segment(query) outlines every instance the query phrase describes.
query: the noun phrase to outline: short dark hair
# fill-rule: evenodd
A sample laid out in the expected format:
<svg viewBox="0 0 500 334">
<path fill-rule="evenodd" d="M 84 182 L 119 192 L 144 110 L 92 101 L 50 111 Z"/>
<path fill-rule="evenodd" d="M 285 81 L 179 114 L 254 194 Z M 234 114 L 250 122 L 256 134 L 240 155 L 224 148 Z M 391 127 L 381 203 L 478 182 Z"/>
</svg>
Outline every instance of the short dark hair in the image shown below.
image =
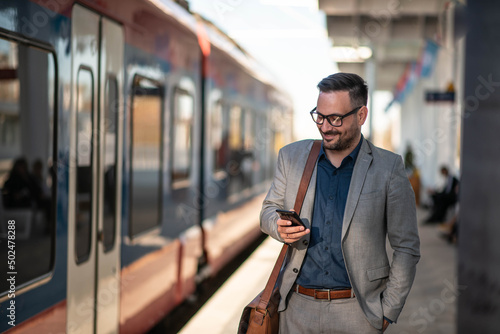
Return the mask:
<svg viewBox="0 0 500 334">
<path fill-rule="evenodd" d="M 352 73 L 344 73 L 340 72 L 328 76 L 320 81 L 317 86 L 320 91 L 325 93 L 329 92 L 338 91 L 348 91 L 352 107 L 366 106 L 368 97 L 368 87 L 366 83 L 359 75 Z"/>
</svg>

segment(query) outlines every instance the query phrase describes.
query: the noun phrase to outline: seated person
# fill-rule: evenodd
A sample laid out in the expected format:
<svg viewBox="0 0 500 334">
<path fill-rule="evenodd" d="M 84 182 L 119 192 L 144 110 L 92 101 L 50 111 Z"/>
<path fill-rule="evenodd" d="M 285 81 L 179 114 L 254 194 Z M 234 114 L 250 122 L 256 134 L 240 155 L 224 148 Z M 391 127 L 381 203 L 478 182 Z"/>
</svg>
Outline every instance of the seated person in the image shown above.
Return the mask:
<svg viewBox="0 0 500 334">
<path fill-rule="evenodd" d="M 440 170 L 441 174 L 446 180 L 444 187 L 441 191 L 430 191 L 432 202 L 431 214 L 426 220 L 426 222 L 441 222 L 445 219 L 448 208 L 456 203 L 458 198 L 458 188 L 459 182 L 457 178 L 450 174 L 448 169 L 446 166 L 442 166 Z"/>
</svg>

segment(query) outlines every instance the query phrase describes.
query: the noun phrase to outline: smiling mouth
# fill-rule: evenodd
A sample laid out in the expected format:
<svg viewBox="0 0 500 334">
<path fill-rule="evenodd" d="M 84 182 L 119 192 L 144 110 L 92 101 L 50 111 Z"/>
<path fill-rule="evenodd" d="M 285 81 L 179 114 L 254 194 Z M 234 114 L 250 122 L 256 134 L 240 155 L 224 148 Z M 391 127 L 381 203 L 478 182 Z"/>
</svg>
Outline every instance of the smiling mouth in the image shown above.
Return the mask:
<svg viewBox="0 0 500 334">
<path fill-rule="evenodd" d="M 331 140 L 336 136 L 341 134 L 338 133 L 323 133 L 322 131 L 322 135 L 325 140 Z"/>
</svg>

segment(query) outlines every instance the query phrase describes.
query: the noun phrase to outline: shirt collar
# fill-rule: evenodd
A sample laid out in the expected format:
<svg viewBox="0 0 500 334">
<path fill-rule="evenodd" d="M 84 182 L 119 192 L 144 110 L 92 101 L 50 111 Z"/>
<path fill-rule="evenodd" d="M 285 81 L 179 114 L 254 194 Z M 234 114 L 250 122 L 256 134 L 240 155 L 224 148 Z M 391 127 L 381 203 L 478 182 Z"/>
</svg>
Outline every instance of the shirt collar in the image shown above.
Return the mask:
<svg viewBox="0 0 500 334">
<path fill-rule="evenodd" d="M 344 160 L 341 162 L 344 163 L 345 159 L 349 157 L 351 157 L 352 161 L 355 162 L 359 153 L 364 137 L 365 136 L 361 135 L 360 141 L 353 151 L 346 157 L 345 156 Z M 321 148 L 319 156 L 319 159 L 327 159 L 326 154 L 323 147 L 323 141 L 321 147 Z"/>
</svg>

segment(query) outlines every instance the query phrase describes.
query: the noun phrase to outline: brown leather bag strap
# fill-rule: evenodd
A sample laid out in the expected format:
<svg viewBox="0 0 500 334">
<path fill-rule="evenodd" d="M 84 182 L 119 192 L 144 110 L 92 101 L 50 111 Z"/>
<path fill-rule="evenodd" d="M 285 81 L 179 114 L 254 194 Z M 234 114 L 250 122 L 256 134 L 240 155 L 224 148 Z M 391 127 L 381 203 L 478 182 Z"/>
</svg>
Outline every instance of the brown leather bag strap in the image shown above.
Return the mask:
<svg viewBox="0 0 500 334">
<path fill-rule="evenodd" d="M 315 167 L 317 158 L 318 158 L 321 147 L 321 140 L 315 140 L 312 147 L 309 155 L 306 164 L 299 187 L 294 207 L 294 209 L 297 214 L 300 214 L 305 196 Z"/>
<path fill-rule="evenodd" d="M 316 163 L 317 158 L 319 155 L 321 144 L 321 140 L 315 140 L 308 157 L 299 186 L 294 208 L 294 209 L 299 215 L 302 207 L 302 206 Z M 265 316 L 266 310 L 274 288 L 278 278 L 280 270 L 284 261 L 289 245 L 285 243 L 282 248 L 265 288 L 263 292 L 255 313 L 255 318 L 261 318 L 259 319 L 255 319 L 259 324 L 261 319 Z"/>
</svg>

